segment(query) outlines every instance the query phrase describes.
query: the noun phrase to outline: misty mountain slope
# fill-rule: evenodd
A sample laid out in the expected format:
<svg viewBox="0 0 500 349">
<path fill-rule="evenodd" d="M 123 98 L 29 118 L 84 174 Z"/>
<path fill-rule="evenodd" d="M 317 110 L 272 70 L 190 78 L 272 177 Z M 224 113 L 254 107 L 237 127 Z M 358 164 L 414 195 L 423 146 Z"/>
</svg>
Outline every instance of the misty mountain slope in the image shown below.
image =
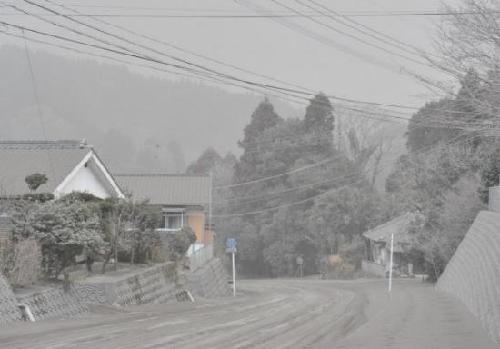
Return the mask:
<svg viewBox="0 0 500 349">
<path fill-rule="evenodd" d="M 30 51 L 42 116 L 39 116 L 25 50 L 12 46 L 0 46 L 0 139 L 84 139 L 96 146 L 99 153 L 114 172 L 181 172 L 210 145 L 223 154 L 229 151 L 238 151 L 237 141 L 242 138 L 244 126 L 250 121 L 250 116 L 263 97 L 247 93 L 229 92 L 220 88 L 186 80 L 171 80 L 153 77 L 134 72 L 123 66 L 104 63 L 88 59 L 51 54 L 43 50 Z M 352 115 L 335 105 L 336 115 L 342 115 L 344 142 L 350 129 L 356 129 L 364 144 L 373 144 L 381 140 L 393 142 L 384 155 L 383 170 L 377 178 L 378 187 L 382 189 L 386 174 L 390 172 L 393 162 L 405 149 L 404 133 L 407 125 L 388 123 Z M 302 117 L 304 112 L 280 101 L 273 101 L 277 111 L 283 117 L 297 116 Z"/>
<path fill-rule="evenodd" d="M 0 116 L 2 123 L 0 130 L 0 139 L 52 139 L 85 138 L 96 147 L 101 155 L 114 171 L 149 171 L 176 172 L 184 170 L 184 166 L 195 158 L 210 144 L 223 153 L 236 150 L 237 140 L 241 138 L 244 127 L 262 96 L 227 92 L 222 89 L 186 80 L 171 80 L 150 77 L 131 71 L 124 67 L 90 60 L 50 54 L 44 51 L 31 51 L 36 84 L 42 111 L 45 134 L 42 130 L 41 120 L 38 115 L 29 68 L 24 50 L 16 47 L 6 46 L 0 48 Z M 294 114 L 294 109 L 281 103 L 284 114 Z"/>
<path fill-rule="evenodd" d="M 392 170 L 395 163 L 401 155 L 407 153 L 406 140 L 407 122 L 380 121 L 380 116 L 372 116 L 373 110 L 366 108 L 364 116 L 359 113 L 337 106 L 336 111 L 336 115 L 341 117 L 337 121 L 337 138 L 338 136 L 338 127 L 340 127 L 342 136 L 337 142 L 341 141 L 341 146 L 350 158 L 354 157 L 353 151 L 350 138 L 350 134 L 354 131 L 356 135 L 356 140 L 360 148 L 364 148 L 377 147 L 366 167 L 366 175 L 371 181 L 375 173 L 375 187 L 381 191 L 385 191 L 385 180 Z M 376 162 L 376 157 L 379 157 L 378 164 Z"/>
</svg>

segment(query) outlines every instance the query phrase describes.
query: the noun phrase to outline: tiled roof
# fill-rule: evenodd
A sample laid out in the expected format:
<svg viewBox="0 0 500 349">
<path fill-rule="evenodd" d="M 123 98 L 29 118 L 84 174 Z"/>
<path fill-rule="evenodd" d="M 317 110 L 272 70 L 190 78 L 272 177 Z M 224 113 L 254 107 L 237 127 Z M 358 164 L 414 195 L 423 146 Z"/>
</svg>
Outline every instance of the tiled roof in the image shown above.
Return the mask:
<svg viewBox="0 0 500 349">
<path fill-rule="evenodd" d="M 77 164 L 81 162 L 85 155 L 92 149 L 84 143 L 77 141 L 0 141 L 0 196 L 10 196 L 21 195 L 29 192 L 28 186 L 25 182 L 25 177 L 31 174 L 38 173 L 44 174 L 48 177 L 48 181 L 37 189 L 37 192 L 48 192 L 52 193 Z"/>
<path fill-rule="evenodd" d="M 125 192 L 131 194 L 136 200 L 143 200 L 148 199 L 150 204 L 173 205 L 205 205 L 209 203 L 210 193 L 210 178 L 207 176 L 170 175 L 171 174 L 114 174 L 114 178 Z"/>
<path fill-rule="evenodd" d="M 413 239 L 410 233 L 410 228 L 414 225 L 418 225 L 423 223 L 423 217 L 421 214 L 411 213 L 407 213 L 397 217 L 390 221 L 376 227 L 364 233 L 362 235 L 373 241 L 390 243 L 391 234 L 394 234 L 394 240 L 395 244 L 413 243 Z"/>
</svg>

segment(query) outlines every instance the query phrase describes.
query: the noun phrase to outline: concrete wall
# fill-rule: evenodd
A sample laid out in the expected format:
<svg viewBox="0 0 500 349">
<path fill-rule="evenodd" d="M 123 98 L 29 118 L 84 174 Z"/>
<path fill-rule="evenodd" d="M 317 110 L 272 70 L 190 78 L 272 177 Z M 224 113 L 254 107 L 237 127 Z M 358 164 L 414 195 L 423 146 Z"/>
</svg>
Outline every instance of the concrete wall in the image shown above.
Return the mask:
<svg viewBox="0 0 500 349">
<path fill-rule="evenodd" d="M 500 213 L 483 211 L 479 213 L 470 229 L 447 266 L 444 272 L 438 281 L 437 288 L 455 296 L 463 302 L 472 314 L 476 316 L 494 341 L 500 345 Z"/>
<path fill-rule="evenodd" d="M 110 279 L 107 277 L 95 277 L 87 282 L 78 284 L 80 297 L 87 299 L 87 302 L 93 301 L 95 303 L 117 304 L 123 306 L 135 304 L 156 303 L 165 303 L 171 301 L 175 301 L 177 293 L 183 291 L 176 288 L 175 277 L 176 277 L 174 265 L 171 263 L 165 263 L 142 270 L 135 273 L 116 278 Z"/>
<path fill-rule="evenodd" d="M 85 281 L 72 283 L 67 293 L 60 286 L 22 294 L 15 297 L 7 282 L 1 277 L 0 282 L 0 324 L 21 319 L 20 313 L 17 307 L 18 302 L 28 306 L 37 321 L 53 318 L 71 318 L 89 311 L 88 306 L 92 304 L 113 304 L 123 306 L 135 304 L 172 302 L 185 300 L 185 290 L 176 288 L 175 279 L 175 271 L 173 263 L 165 263 L 124 275 L 119 277 L 97 276 Z"/>
<path fill-rule="evenodd" d="M 214 258 L 202 267 L 195 270 L 186 275 L 186 287 L 195 297 L 212 298 L 226 296 L 231 294 L 230 286 L 228 283 L 228 275 L 224 268 L 222 261 L 218 258 Z"/>
<path fill-rule="evenodd" d="M 32 313 L 36 321 L 54 318 L 71 318 L 86 312 L 88 311 L 87 305 L 83 300 L 79 298 L 78 290 L 74 287 L 70 287 L 69 291 L 65 292 L 61 287 L 56 288 L 51 288 L 18 296 L 17 299 L 19 303 L 27 305 Z"/>
<path fill-rule="evenodd" d="M 0 323 L 4 323 L 21 320 L 21 314 L 17 306 L 18 302 L 27 305 L 37 321 L 53 318 L 71 318 L 87 312 L 91 304 L 111 304 L 123 306 L 137 304 L 174 302 L 190 300 L 186 291 L 190 291 L 195 297 L 203 297 L 207 298 L 224 296 L 230 294 L 227 276 L 220 259 L 213 259 L 193 272 L 188 272 L 185 285 L 181 288 L 177 287 L 175 268 L 173 263 L 160 264 L 120 276 L 96 276 L 84 281 L 72 283 L 67 292 L 61 287 L 50 288 L 22 294 L 15 296 L 6 280 L 0 274 Z"/>
<path fill-rule="evenodd" d="M 21 314 L 17 306 L 17 301 L 8 282 L 2 274 L 0 274 L 0 325 L 9 322 L 16 321 L 21 319 Z"/>
</svg>

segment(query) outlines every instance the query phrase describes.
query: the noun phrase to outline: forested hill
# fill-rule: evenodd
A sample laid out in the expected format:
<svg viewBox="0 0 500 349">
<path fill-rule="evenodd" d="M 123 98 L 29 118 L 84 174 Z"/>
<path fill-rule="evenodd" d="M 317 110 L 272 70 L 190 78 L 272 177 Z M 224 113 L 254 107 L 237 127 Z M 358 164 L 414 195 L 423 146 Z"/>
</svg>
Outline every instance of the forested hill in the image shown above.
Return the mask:
<svg viewBox="0 0 500 349">
<path fill-rule="evenodd" d="M 237 141 L 242 135 L 242 130 L 249 116 L 262 97 L 245 93 L 232 93 L 215 87 L 184 80 L 171 80 L 148 77 L 120 66 L 97 62 L 90 59 L 55 55 L 42 51 L 33 51 L 31 56 L 46 132 L 43 134 L 37 111 L 26 55 L 23 49 L 4 45 L 0 50 L 0 116 L 2 124 L 0 128 L 0 139 L 52 139 L 85 138 L 96 147 L 101 155 L 114 171 L 147 171 L 180 172 L 208 146 L 213 146 L 222 153 L 237 150 Z M 294 115 L 295 111 L 292 107 L 275 102 L 276 107 L 285 117 Z"/>
</svg>

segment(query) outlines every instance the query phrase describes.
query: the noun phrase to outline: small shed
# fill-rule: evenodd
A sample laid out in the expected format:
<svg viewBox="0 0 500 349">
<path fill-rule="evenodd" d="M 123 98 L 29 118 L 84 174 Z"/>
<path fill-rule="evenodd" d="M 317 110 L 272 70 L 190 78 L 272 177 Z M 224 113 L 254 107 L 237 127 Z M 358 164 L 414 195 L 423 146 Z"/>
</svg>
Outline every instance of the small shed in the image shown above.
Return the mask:
<svg viewBox="0 0 500 349">
<path fill-rule="evenodd" d="M 391 236 L 394 236 L 393 262 L 396 268 L 402 272 L 401 268 L 409 263 L 405 256 L 416 243 L 414 235 L 414 230 L 422 227 L 425 221 L 424 216 L 419 213 L 414 213 L 408 212 L 370 230 L 363 233 L 366 243 L 366 258 L 365 265 L 374 264 L 383 267 L 381 270 L 385 270 L 390 258 L 390 246 Z"/>
</svg>

